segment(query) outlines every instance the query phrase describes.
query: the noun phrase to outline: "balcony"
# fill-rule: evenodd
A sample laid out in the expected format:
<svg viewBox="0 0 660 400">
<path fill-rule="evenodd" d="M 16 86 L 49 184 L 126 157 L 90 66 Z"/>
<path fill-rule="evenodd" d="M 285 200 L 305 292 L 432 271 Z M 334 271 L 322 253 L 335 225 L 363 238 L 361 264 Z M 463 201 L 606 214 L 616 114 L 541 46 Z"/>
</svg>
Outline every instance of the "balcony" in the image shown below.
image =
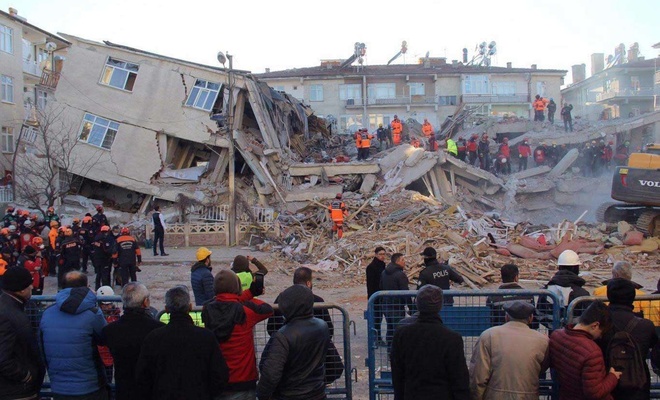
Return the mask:
<svg viewBox="0 0 660 400">
<path fill-rule="evenodd" d="M 346 104 L 346 108 L 362 108 L 366 102 L 367 106 L 390 106 L 413 105 L 438 105 L 438 96 L 400 96 L 402 97 L 384 98 L 352 99 L 345 100 Z"/>
<path fill-rule="evenodd" d="M 41 70 L 37 62 L 26 59 L 23 59 L 23 72 L 37 77 L 41 76 Z"/>
<path fill-rule="evenodd" d="M 527 94 L 504 95 L 490 94 L 462 94 L 462 101 L 467 104 L 511 104 L 528 103 L 530 100 Z"/>
<path fill-rule="evenodd" d="M 654 95 L 654 88 L 643 88 L 637 89 L 627 88 L 625 89 L 617 90 L 613 90 L 601 93 L 597 95 L 596 100 L 598 102 L 616 101 L 635 100 L 652 100 Z"/>
<path fill-rule="evenodd" d="M 44 69 L 41 74 L 41 78 L 40 85 L 52 89 L 56 89 L 58 83 L 60 78 L 60 72 L 53 71 Z"/>
</svg>

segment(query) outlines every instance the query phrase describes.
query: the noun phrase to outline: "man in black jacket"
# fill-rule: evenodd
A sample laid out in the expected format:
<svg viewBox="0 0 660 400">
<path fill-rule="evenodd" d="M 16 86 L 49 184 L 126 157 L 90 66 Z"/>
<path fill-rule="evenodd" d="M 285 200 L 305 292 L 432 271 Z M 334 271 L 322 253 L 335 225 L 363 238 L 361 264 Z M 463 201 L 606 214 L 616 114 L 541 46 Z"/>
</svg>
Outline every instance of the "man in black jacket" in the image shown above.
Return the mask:
<svg viewBox="0 0 660 400">
<path fill-rule="evenodd" d="M 425 269 L 420 272 L 417 288 L 419 289 L 427 284 L 432 284 L 444 290 L 450 290 L 450 281 L 452 281 L 459 284 L 464 282 L 464 278 L 446 263 L 440 263 L 437 258 L 437 253 L 435 249 L 431 247 L 426 247 L 420 255 L 424 258 Z M 453 306 L 453 297 L 445 295 L 443 304 L 446 306 Z"/>
<path fill-rule="evenodd" d="M 607 296 L 610 303 L 609 307 L 613 325 L 612 329 L 605 333 L 599 342 L 605 356 L 606 368 L 615 367 L 615 365 L 609 365 L 610 356 L 608 349 L 610 342 L 617 332 L 628 330 L 643 360 L 647 359 L 649 352 L 658 342 L 658 337 L 654 325 L 650 320 L 637 317 L 633 312 L 633 304 L 635 297 L 635 286 L 632 281 L 622 278 L 616 278 L 609 281 L 607 285 Z M 617 387 L 612 393 L 615 400 L 644 400 L 650 398 L 650 373 L 646 361 L 644 365 L 646 380 L 644 388 L 627 390 Z"/>
<path fill-rule="evenodd" d="M 314 295 L 310 289 L 302 285 L 293 285 L 280 294 L 280 308 L 287 322 L 283 327 L 273 334 L 263 351 L 259 367 L 261 374 L 257 387 L 257 396 L 259 400 L 278 399 L 301 400 L 318 400 L 325 399 L 325 359 L 330 340 L 327 324 L 323 321 L 313 317 Z"/>
<path fill-rule="evenodd" d="M 409 282 L 404 270 L 405 264 L 405 256 L 401 253 L 396 253 L 392 255 L 390 264 L 387 265 L 381 276 L 380 288 L 384 291 L 409 290 L 408 286 Z M 408 305 L 410 311 L 412 304 L 412 298 L 391 297 L 385 298 L 381 304 L 381 309 L 387 321 L 386 341 L 389 348 L 394 334 L 395 329 L 406 313 L 405 306 Z"/>
<path fill-rule="evenodd" d="M 372 295 L 380 290 L 380 280 L 383 272 L 386 266 L 385 260 L 386 256 L 386 252 L 384 248 L 379 245 L 375 250 L 375 255 L 371 263 L 366 268 L 366 279 L 368 298 L 369 299 Z M 381 331 L 380 327 L 384 316 L 380 306 L 376 305 L 374 309 L 374 318 L 376 330 L 376 338 L 377 342 L 382 342 Z"/>
<path fill-rule="evenodd" d="M 149 314 L 150 302 L 148 289 L 142 283 L 132 282 L 125 285 L 122 290 L 122 299 L 124 314 L 116 321 L 104 327 L 102 331 L 106 338 L 106 343 L 110 350 L 114 361 L 115 370 L 116 400 L 140 400 L 135 379 L 135 368 L 145 337 L 152 331 L 165 325 L 156 320 Z"/>
<path fill-rule="evenodd" d="M 192 309 L 188 288 L 181 286 L 176 286 L 165 293 L 165 309 L 170 315 L 170 321 L 168 325 L 154 330 L 146 336 L 136 367 L 136 379 L 140 399 L 149 400 L 210 400 L 221 393 L 228 381 L 229 371 L 214 334 L 209 330 L 195 326 L 192 319 L 188 314 Z"/>
<path fill-rule="evenodd" d="M 502 325 L 506 322 L 505 317 L 505 312 L 503 307 L 507 302 L 520 301 L 528 302 L 535 307 L 534 297 L 530 295 L 494 295 L 487 297 L 486 304 L 491 310 L 491 326 L 497 326 Z M 513 264 L 506 264 L 500 268 L 502 283 L 498 288 L 500 290 L 525 290 L 518 282 L 519 278 L 519 270 L 517 266 Z M 535 315 L 532 323 L 529 324 L 532 329 L 538 329 L 539 325 Z M 536 310 L 534 310 L 534 315 L 536 314 Z"/>
<path fill-rule="evenodd" d="M 464 345 L 461 335 L 444 326 L 439 314 L 443 300 L 442 290 L 435 285 L 426 285 L 419 290 L 417 295 L 418 319 L 411 324 L 403 325 L 396 330 L 392 345 L 391 360 L 392 378 L 395 400 L 425 400 L 440 399 L 469 400 L 469 374 L 464 354 Z"/>
<path fill-rule="evenodd" d="M 0 296 L 0 399 L 36 399 L 42 384 L 45 372 L 45 368 L 40 355 L 36 335 L 24 310 L 26 304 L 31 297 L 33 280 L 31 274 L 23 267 L 13 267 L 7 269 L 2 277 L 2 290 Z"/>
</svg>

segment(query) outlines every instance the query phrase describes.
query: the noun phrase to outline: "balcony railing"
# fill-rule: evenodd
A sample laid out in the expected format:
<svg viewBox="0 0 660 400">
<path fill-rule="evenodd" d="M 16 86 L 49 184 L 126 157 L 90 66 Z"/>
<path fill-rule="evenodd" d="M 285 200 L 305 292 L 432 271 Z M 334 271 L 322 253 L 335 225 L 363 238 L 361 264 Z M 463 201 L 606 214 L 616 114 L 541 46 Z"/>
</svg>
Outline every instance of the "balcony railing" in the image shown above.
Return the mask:
<svg viewBox="0 0 660 400">
<path fill-rule="evenodd" d="M 11 185 L 6 185 L 8 186 L 0 186 L 0 203 L 9 203 L 14 201 L 13 196 L 13 191 Z"/>
<path fill-rule="evenodd" d="M 438 100 L 438 96 L 399 96 L 401 97 L 385 98 L 352 99 L 345 100 L 347 108 L 364 106 L 366 100 L 366 105 L 399 105 L 422 104 L 427 104 L 432 105 L 439 104 Z"/>
<path fill-rule="evenodd" d="M 53 71 L 45 69 L 41 72 L 41 80 L 40 84 L 43 86 L 54 89 L 56 88 L 60 78 L 60 72 Z"/>
<path fill-rule="evenodd" d="M 23 72 L 26 73 L 30 74 L 37 77 L 41 76 L 41 70 L 37 62 L 25 59 L 23 59 Z"/>
<path fill-rule="evenodd" d="M 504 95 L 490 94 L 463 94 L 462 96 L 463 102 L 470 104 L 479 104 L 494 103 L 498 104 L 515 103 L 521 103 L 530 102 L 527 94 Z"/>
<path fill-rule="evenodd" d="M 628 88 L 630 89 L 615 90 L 604 92 L 597 95 L 597 102 L 605 101 L 617 98 L 633 98 L 652 97 L 654 94 L 654 88 L 646 88 L 636 89 Z"/>
</svg>

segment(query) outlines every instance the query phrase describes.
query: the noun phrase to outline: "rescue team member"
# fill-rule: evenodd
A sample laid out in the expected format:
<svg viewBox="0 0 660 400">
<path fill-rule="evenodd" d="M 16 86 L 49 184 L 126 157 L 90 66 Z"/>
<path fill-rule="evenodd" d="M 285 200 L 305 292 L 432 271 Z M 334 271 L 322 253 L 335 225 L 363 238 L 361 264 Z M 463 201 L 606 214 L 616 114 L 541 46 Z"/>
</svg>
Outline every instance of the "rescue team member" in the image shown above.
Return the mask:
<svg viewBox="0 0 660 400">
<path fill-rule="evenodd" d="M 373 139 L 375 135 L 370 134 L 366 128 L 363 128 L 360 133 L 361 139 L 361 144 L 358 150 L 358 160 L 366 160 L 369 156 L 371 144 L 371 139 Z M 361 158 L 360 156 L 361 153 Z"/>
<path fill-rule="evenodd" d="M 362 150 L 361 152 L 362 145 L 361 140 L 362 142 L 361 129 L 358 129 L 355 133 L 354 135 L 355 143 L 357 151 L 357 161 L 361 160 Z"/>
<path fill-rule="evenodd" d="M 427 119 L 425 117 L 422 127 L 422 132 L 427 139 L 430 138 L 431 135 L 433 135 L 433 126 L 429 123 Z"/>
<path fill-rule="evenodd" d="M 499 147 L 498 154 L 498 158 L 502 159 L 503 158 L 507 159 L 505 165 L 496 164 L 500 166 L 502 173 L 511 174 L 510 149 L 507 136 L 505 137 Z"/>
<path fill-rule="evenodd" d="M 397 115 L 394 115 L 394 118 L 390 125 L 391 127 L 393 138 L 393 142 L 395 146 L 401 144 L 402 124 Z"/>
<path fill-rule="evenodd" d="M 102 286 L 110 286 L 111 266 L 111 260 L 114 250 L 115 243 L 114 238 L 110 233 L 110 228 L 108 225 L 101 227 L 100 231 L 93 239 L 91 245 L 91 256 L 92 264 L 94 268 L 96 276 L 95 283 L 95 290 Z"/>
<path fill-rule="evenodd" d="M 517 149 L 519 154 L 518 167 L 518 172 L 522 171 L 527 169 L 528 159 L 531 154 L 531 148 L 528 143 L 528 139 L 524 139 L 522 143 L 518 145 Z"/>
<path fill-rule="evenodd" d="M 546 163 L 547 153 L 547 148 L 544 142 L 541 142 L 539 146 L 534 150 L 534 160 L 537 166 L 543 165 Z"/>
<path fill-rule="evenodd" d="M 434 135 L 433 135 L 429 138 L 428 143 L 429 151 L 431 151 L 435 152 L 439 150 L 439 147 L 436 139 Z"/>
<path fill-rule="evenodd" d="M 417 137 L 413 137 L 411 140 L 410 144 L 415 148 L 419 148 L 421 147 L 421 143 L 419 139 Z"/>
<path fill-rule="evenodd" d="M 102 226 L 110 226 L 107 218 L 104 212 L 102 205 L 96 205 L 97 214 L 92 217 L 92 229 L 94 234 L 97 234 Z"/>
<path fill-rule="evenodd" d="M 449 154 L 453 155 L 454 157 L 458 157 L 458 147 L 456 143 L 453 139 L 449 138 L 446 141 L 447 150 Z"/>
<path fill-rule="evenodd" d="M 459 137 L 457 144 L 458 144 L 458 157 L 460 160 L 466 162 L 467 146 L 466 140 L 463 137 Z"/>
<path fill-rule="evenodd" d="M 537 94 L 535 97 L 535 100 L 532 105 L 534 110 L 535 110 L 534 121 L 539 121 L 541 122 L 545 120 L 544 112 L 546 108 L 546 105 L 548 101 Z"/>
<path fill-rule="evenodd" d="M 257 275 L 265 276 L 268 272 L 267 268 L 258 260 L 254 257 L 249 255 L 246 256 L 242 255 L 237 255 L 231 265 L 231 270 L 236 274 L 240 281 L 241 285 L 241 290 L 245 290 L 249 289 L 253 282 L 256 274 Z M 253 273 L 250 267 L 250 263 L 254 264 L 257 268 L 259 270 Z"/>
<path fill-rule="evenodd" d="M 473 134 L 469 140 L 466 146 L 468 159 L 468 163 L 473 166 L 474 166 L 478 156 L 478 146 L 477 142 L 478 136 L 477 134 Z"/>
<path fill-rule="evenodd" d="M 119 266 L 122 281 L 122 285 L 129 283 L 129 276 L 131 282 L 137 281 L 136 273 L 139 269 L 138 267 L 142 260 L 141 252 L 139 247 L 135 238 L 130 235 L 130 231 L 128 227 L 123 227 L 117 240 L 115 251 L 113 258 L 115 264 Z"/>
<path fill-rule="evenodd" d="M 76 237 L 74 237 L 72 229 L 67 227 L 64 231 L 64 238 L 60 245 L 60 254 L 58 274 L 58 285 L 62 288 L 65 276 L 68 272 L 80 269 L 80 263 L 81 247 Z"/>
<path fill-rule="evenodd" d="M 332 201 L 330 206 L 328 207 L 333 224 L 331 232 L 337 232 L 337 237 L 342 239 L 343 233 L 343 227 L 344 217 L 348 215 L 345 204 L 342 200 L 342 194 L 338 193 L 333 201 Z"/>
</svg>

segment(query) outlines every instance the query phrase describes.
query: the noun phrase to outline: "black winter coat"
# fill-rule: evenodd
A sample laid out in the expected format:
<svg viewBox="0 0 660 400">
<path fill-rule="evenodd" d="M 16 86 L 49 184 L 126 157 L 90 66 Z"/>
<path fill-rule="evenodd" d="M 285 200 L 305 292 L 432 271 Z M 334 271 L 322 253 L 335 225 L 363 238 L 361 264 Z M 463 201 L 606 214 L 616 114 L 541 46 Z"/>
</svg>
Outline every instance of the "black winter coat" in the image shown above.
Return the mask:
<svg viewBox="0 0 660 400">
<path fill-rule="evenodd" d="M 440 264 L 437 259 L 424 259 L 425 269 L 420 272 L 419 278 L 417 286 L 418 289 L 427 284 L 432 284 L 444 290 L 450 290 L 450 281 L 458 283 L 464 283 L 464 278 L 446 263 Z M 444 296 L 444 304 L 453 304 L 453 296 Z"/>
<path fill-rule="evenodd" d="M 45 368 L 39 350 L 36 336 L 24 309 L 24 302 L 5 292 L 1 292 L 0 297 L 0 400 L 23 398 L 29 397 L 39 392 L 45 373 Z M 22 383 L 27 380 L 28 376 L 32 376 L 29 384 Z"/>
<path fill-rule="evenodd" d="M 229 371 L 214 334 L 209 330 L 195 326 L 189 314 L 171 313 L 169 325 L 154 330 L 146 336 L 136 368 L 136 379 L 140 398 L 144 400 L 210 400 L 221 393 L 228 381 Z"/>
<path fill-rule="evenodd" d="M 372 261 L 366 268 L 366 279 L 368 298 L 369 298 L 375 293 L 380 290 L 380 283 L 382 272 L 385 270 L 386 264 L 382 261 L 375 257 Z"/>
<path fill-rule="evenodd" d="M 135 379 L 135 369 L 145 337 L 153 330 L 164 326 L 164 324 L 154 319 L 146 309 L 137 309 L 129 308 L 124 310 L 124 314 L 116 321 L 104 327 L 103 332 L 114 361 L 116 390 L 116 400 L 139 400 L 140 396 L 137 391 Z"/>
<path fill-rule="evenodd" d="M 396 329 L 393 340 L 391 358 L 392 377 L 395 397 L 396 400 L 434 400 L 438 399 L 465 400 L 470 399 L 469 386 L 469 375 L 464 354 L 463 340 L 461 335 L 444 326 L 438 314 L 420 314 L 413 323 L 401 326 Z"/>
<path fill-rule="evenodd" d="M 213 288 L 214 278 L 210 267 L 203 262 L 196 262 L 191 268 L 191 286 L 193 290 L 195 305 L 200 306 L 215 297 L 214 286 Z"/>
</svg>

